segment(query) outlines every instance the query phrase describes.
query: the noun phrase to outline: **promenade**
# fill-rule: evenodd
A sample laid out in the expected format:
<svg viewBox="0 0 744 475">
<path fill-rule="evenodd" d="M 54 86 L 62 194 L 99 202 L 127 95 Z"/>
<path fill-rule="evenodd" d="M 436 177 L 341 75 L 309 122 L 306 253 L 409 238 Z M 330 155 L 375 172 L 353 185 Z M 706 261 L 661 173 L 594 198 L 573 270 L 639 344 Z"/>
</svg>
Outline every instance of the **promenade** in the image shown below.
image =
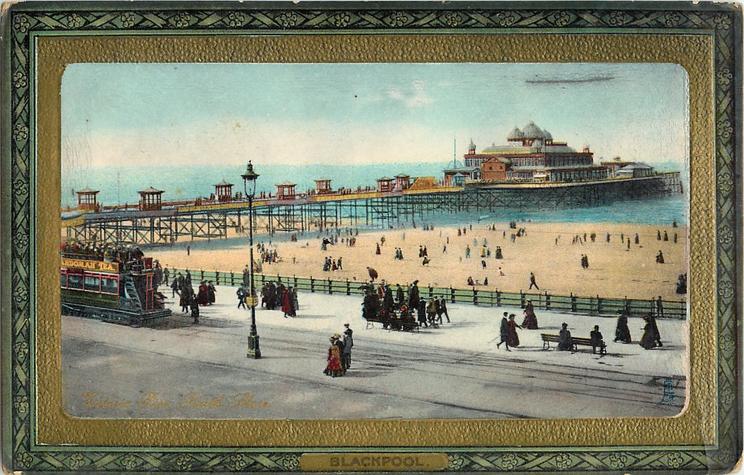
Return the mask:
<svg viewBox="0 0 744 475">
<path fill-rule="evenodd" d="M 667 321 L 659 323 L 665 347 L 647 351 L 636 344 L 613 344 L 614 319 L 538 311 L 540 330 L 518 332 L 523 345 L 510 352 L 495 349 L 501 312 L 521 313 L 517 307 L 487 308 L 451 304 L 449 311 L 453 323 L 415 333 L 389 332 L 378 327 L 367 329 L 359 314 L 359 297 L 300 293 L 299 317 L 286 320 L 279 311 L 257 310 L 257 320 L 264 358 L 256 360 L 245 358 L 250 312 L 236 308 L 235 288 L 217 287 L 217 305 L 203 308 L 198 326 L 176 309 L 167 324 L 158 328 L 133 328 L 64 315 L 62 327 L 63 379 L 66 410 L 75 416 L 94 417 L 363 418 L 472 418 L 634 416 L 673 416 L 684 405 L 687 322 Z M 560 323 L 566 320 L 574 336 L 586 336 L 593 325 L 599 324 L 608 344 L 608 356 L 542 350 L 540 332 L 557 333 Z M 322 374 L 330 334 L 343 331 L 343 323 L 351 323 L 355 340 L 352 369 L 344 377 L 330 378 Z M 642 322 L 632 317 L 629 324 L 634 340 L 640 339 Z"/>
</svg>

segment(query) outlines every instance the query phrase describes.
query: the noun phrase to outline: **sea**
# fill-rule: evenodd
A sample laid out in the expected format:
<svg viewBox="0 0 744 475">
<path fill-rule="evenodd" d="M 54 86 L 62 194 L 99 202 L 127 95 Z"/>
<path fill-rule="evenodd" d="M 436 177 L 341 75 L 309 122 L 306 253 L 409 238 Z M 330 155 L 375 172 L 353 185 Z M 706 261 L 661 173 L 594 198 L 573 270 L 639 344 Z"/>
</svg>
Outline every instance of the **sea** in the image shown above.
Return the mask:
<svg viewBox="0 0 744 475">
<path fill-rule="evenodd" d="M 244 191 L 241 176 L 245 166 L 206 165 L 202 166 L 110 167 L 93 167 L 76 170 L 63 169 L 61 201 L 62 207 L 75 207 L 76 201 L 74 190 L 86 187 L 99 190 L 98 201 L 105 205 L 111 204 L 136 203 L 139 198 L 137 191 L 151 186 L 164 191 L 163 201 L 192 199 L 200 196 L 207 197 L 214 192 L 214 185 L 224 180 L 234 184 L 233 192 Z M 505 221 L 621 223 L 667 225 L 675 221 L 679 224 L 688 224 L 689 184 L 686 173 L 682 173 L 683 194 L 638 200 L 615 201 L 588 207 L 557 209 L 536 209 L 532 210 L 504 209 L 471 213 L 428 215 L 425 222 L 435 225 L 451 225 L 481 221 Z M 330 178 L 334 188 L 342 186 L 354 189 L 358 186 L 375 186 L 375 178 L 405 173 L 413 177 L 432 176 L 441 179 L 443 166 L 442 161 L 399 164 L 332 165 L 292 166 L 264 164 L 256 165 L 256 172 L 260 174 L 257 184 L 257 192 L 276 193 L 275 185 L 286 181 L 296 183 L 298 193 L 313 189 L 317 178 Z M 656 166 L 661 170 L 675 170 L 674 164 Z"/>
</svg>

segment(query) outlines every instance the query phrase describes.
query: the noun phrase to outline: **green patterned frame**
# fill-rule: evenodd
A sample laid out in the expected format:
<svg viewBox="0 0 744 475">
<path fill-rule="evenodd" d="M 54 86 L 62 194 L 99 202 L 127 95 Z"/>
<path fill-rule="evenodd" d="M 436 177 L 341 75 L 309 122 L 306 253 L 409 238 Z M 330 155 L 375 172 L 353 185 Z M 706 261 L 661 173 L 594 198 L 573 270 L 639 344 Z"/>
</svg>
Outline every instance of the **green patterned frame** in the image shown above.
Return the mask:
<svg viewBox="0 0 744 475">
<path fill-rule="evenodd" d="M 34 390 L 32 327 L 33 197 L 31 175 L 35 167 L 31 104 L 34 98 L 30 40 L 34 32 L 67 32 L 124 31 L 130 33 L 160 31 L 206 32 L 297 31 L 333 30 L 349 32 L 368 30 L 409 31 L 512 29 L 543 31 L 568 28 L 596 32 L 690 30 L 712 32 L 715 44 L 716 212 L 718 299 L 718 397 L 717 446 L 700 449 L 683 447 L 494 449 L 448 450 L 450 471 L 558 472 L 563 471 L 724 471 L 733 467 L 741 453 L 741 384 L 739 363 L 741 334 L 737 322 L 737 299 L 741 298 L 741 280 L 735 269 L 741 269 L 741 238 L 736 239 L 741 211 L 741 184 L 735 184 L 736 173 L 741 174 L 741 147 L 735 131 L 741 130 L 741 66 L 742 20 L 739 8 L 725 5 L 693 5 L 669 2 L 640 4 L 622 3 L 496 3 L 422 4 L 400 3 L 366 4 L 322 3 L 297 5 L 272 3 L 237 4 L 199 3 L 36 3 L 18 4 L 5 11 L 3 34 L 5 39 L 3 84 L 2 231 L 2 277 L 0 305 L 2 309 L 3 437 L 4 464 L 15 470 L 52 471 L 298 471 L 300 451 L 221 448 L 197 449 L 41 447 L 34 443 Z"/>
</svg>

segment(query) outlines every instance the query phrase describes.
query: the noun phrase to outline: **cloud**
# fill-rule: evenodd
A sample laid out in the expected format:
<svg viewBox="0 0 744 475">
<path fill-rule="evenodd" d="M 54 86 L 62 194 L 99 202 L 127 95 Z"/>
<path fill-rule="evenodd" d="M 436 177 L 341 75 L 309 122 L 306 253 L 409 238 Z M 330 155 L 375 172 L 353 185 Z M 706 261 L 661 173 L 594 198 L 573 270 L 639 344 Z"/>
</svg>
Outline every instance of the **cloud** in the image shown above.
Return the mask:
<svg viewBox="0 0 744 475">
<path fill-rule="evenodd" d="M 398 88 L 392 88 L 387 91 L 387 97 L 391 99 L 402 103 L 409 108 L 417 108 L 425 106 L 432 103 L 433 99 L 427 94 L 425 81 L 420 80 L 414 80 L 406 92 Z"/>
</svg>

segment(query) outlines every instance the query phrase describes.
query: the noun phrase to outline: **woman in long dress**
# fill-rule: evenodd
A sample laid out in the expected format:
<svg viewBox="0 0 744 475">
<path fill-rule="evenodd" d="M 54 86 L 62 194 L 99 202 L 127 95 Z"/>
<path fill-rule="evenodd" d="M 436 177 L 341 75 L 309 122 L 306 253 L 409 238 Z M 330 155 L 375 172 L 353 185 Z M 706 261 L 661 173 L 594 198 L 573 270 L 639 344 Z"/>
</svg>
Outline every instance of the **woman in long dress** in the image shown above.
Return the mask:
<svg viewBox="0 0 744 475">
<path fill-rule="evenodd" d="M 509 347 L 518 347 L 520 343 L 516 328 L 523 328 L 517 324 L 515 320 L 515 315 L 511 314 L 507 323 L 508 330 L 507 337 L 507 342 Z"/>
<path fill-rule="evenodd" d="M 327 365 L 324 371 L 325 374 L 332 377 L 341 376 L 345 373 L 341 364 L 341 352 L 338 345 L 335 344 L 336 340 L 335 336 L 330 338 L 330 346 L 328 350 Z"/>
<path fill-rule="evenodd" d="M 536 316 L 534 311 L 534 307 L 530 300 L 528 300 L 524 311 L 524 317 L 522 327 L 526 329 L 538 329 L 538 324 Z"/>
<path fill-rule="evenodd" d="M 656 332 L 653 323 L 646 317 L 643 318 L 646 323 L 644 327 L 644 332 L 640 342 L 640 346 L 647 350 L 656 347 Z"/>
<path fill-rule="evenodd" d="M 208 288 L 206 282 L 202 281 L 198 288 L 197 300 L 198 304 L 203 306 L 208 305 L 209 301 L 208 294 Z"/>
<path fill-rule="evenodd" d="M 615 333 L 614 343 L 620 341 L 624 343 L 631 343 L 632 339 L 628 325 L 628 318 L 626 313 L 621 311 L 618 317 Z"/>
</svg>

